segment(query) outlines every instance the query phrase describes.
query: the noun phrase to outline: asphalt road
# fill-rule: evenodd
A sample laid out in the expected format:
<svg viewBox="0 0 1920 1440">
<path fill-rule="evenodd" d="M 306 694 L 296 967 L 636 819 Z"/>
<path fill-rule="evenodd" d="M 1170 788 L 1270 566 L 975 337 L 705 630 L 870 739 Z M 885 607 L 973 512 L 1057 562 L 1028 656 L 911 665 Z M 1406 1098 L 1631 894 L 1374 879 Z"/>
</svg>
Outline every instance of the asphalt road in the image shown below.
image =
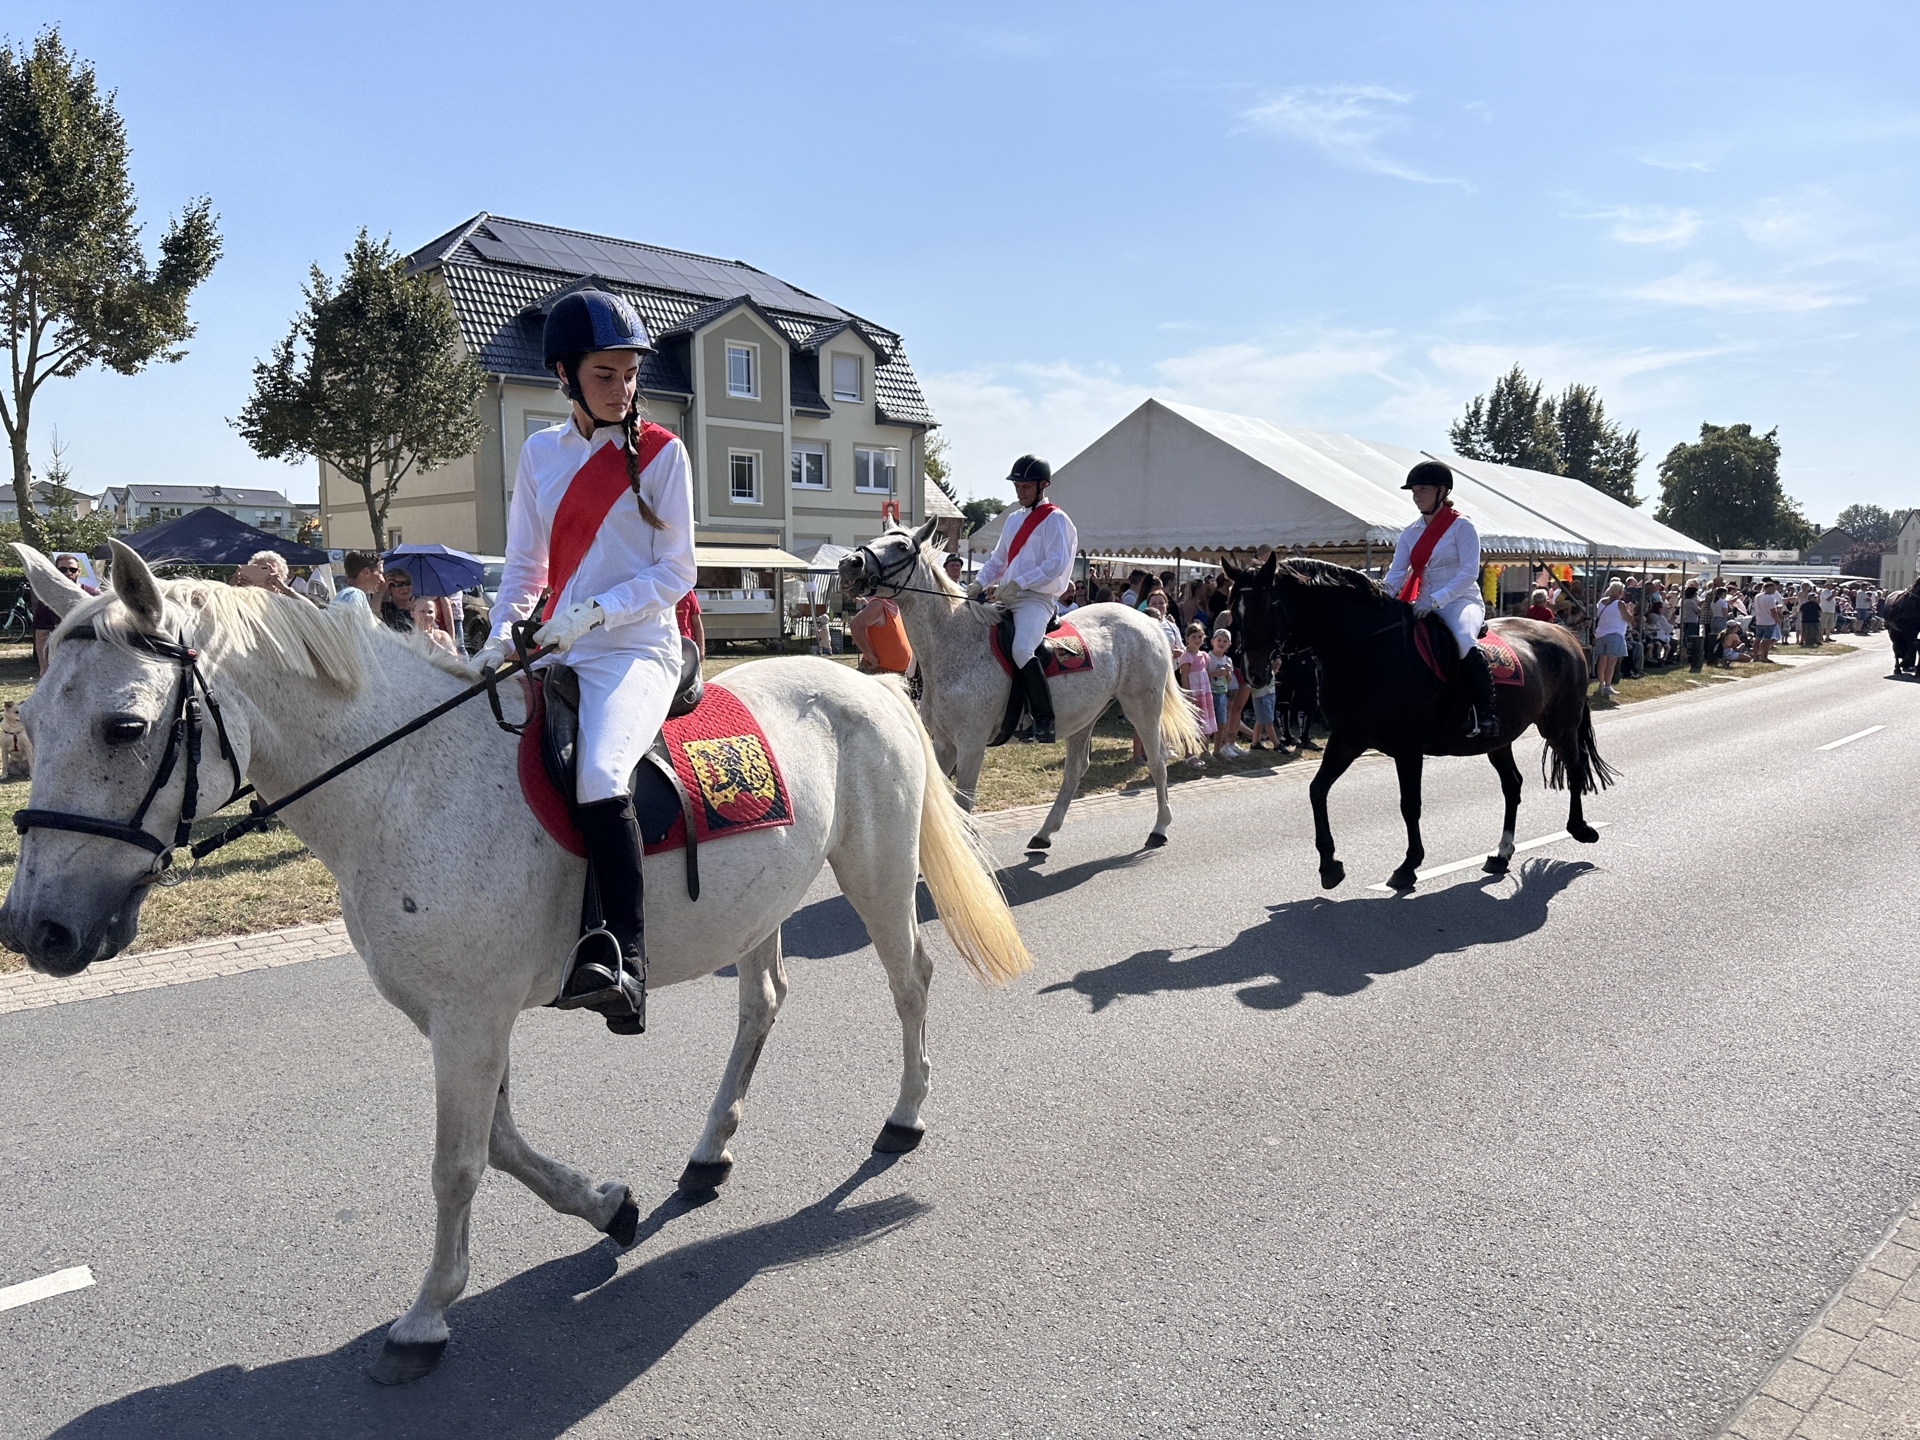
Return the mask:
<svg viewBox="0 0 1920 1440">
<path fill-rule="evenodd" d="M 621 1041 L 581 1015 L 529 1013 L 517 1033 L 515 1110 L 533 1142 L 661 1203 L 626 1254 L 492 1173 L 475 1206 L 473 1279 L 441 1371 L 399 1392 L 372 1387 L 362 1367 L 419 1282 L 430 1240 L 430 1081 L 424 1044 L 347 957 L 0 1017 L 0 1286 L 84 1263 L 98 1285 L 0 1314 L 0 1433 L 9 1436 L 1137 1436 L 1704 1436 L 1719 1427 L 1920 1188 L 1913 892 L 1920 686 L 1889 681 L 1884 640 L 1867 653 L 1681 703 L 1655 702 L 1602 717 L 1600 747 L 1625 775 L 1588 813 L 1609 824 L 1598 846 L 1544 845 L 1512 881 L 1459 871 L 1404 899 L 1373 891 L 1401 852 L 1391 765 L 1363 761 L 1333 799 L 1348 886 L 1318 892 L 1302 773 L 1182 794 L 1169 848 L 1140 857 L 1150 800 L 1073 815 L 1049 859 L 1021 864 L 1016 833 L 996 837 L 1038 971 L 1004 993 L 976 988 L 940 937 L 928 1143 L 888 1166 L 867 1154 L 896 1088 L 899 1039 L 882 975 L 851 912 L 826 882 L 786 928 L 794 989 L 768 1047 L 721 1199 L 688 1212 L 668 1201 L 732 1037 L 734 985 L 721 977 L 657 994 L 649 1036 Z M 1499 790 L 1490 766 L 1460 759 L 1428 768 L 1428 865 L 1477 854 L 1497 836 Z M 1539 787 L 1529 740 L 1522 839 L 1559 830 L 1565 810 Z"/>
</svg>

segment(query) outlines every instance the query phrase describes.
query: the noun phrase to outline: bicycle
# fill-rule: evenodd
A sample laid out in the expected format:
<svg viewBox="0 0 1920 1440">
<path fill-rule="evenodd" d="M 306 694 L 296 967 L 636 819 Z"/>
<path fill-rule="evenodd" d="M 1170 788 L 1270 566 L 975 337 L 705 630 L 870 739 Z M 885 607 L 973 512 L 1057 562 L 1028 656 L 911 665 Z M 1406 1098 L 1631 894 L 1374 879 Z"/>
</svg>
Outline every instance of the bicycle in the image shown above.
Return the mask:
<svg viewBox="0 0 1920 1440">
<path fill-rule="evenodd" d="M 26 642 L 31 641 L 33 633 L 33 606 L 24 592 L 17 596 L 12 608 L 0 622 L 0 641 Z"/>
</svg>

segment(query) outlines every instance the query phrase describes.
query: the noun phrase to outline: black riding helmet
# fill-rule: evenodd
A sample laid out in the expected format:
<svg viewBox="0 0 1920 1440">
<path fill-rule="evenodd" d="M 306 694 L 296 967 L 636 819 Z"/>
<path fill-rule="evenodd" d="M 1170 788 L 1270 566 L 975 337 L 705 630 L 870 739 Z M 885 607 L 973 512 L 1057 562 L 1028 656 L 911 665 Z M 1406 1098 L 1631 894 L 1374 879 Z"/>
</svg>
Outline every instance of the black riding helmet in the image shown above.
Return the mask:
<svg viewBox="0 0 1920 1440">
<path fill-rule="evenodd" d="M 1454 474 L 1444 462 L 1429 459 L 1420 462 L 1410 469 L 1401 488 L 1406 491 L 1421 485 L 1432 485 L 1450 491 L 1454 484 Z"/>
<path fill-rule="evenodd" d="M 1008 477 L 1008 483 L 1027 481 L 1036 482 L 1043 486 L 1050 484 L 1052 476 L 1050 463 L 1034 455 L 1028 454 L 1021 457 L 1014 462 Z"/>
<path fill-rule="evenodd" d="M 654 349 L 644 324 L 625 298 L 589 287 L 564 296 L 550 310 L 543 325 L 543 359 L 549 369 L 559 365 L 567 396 L 601 424 L 622 424 L 625 416 L 610 421 L 592 413 L 578 381 L 578 366 L 585 355 L 599 351 L 628 350 L 646 354 Z"/>
</svg>

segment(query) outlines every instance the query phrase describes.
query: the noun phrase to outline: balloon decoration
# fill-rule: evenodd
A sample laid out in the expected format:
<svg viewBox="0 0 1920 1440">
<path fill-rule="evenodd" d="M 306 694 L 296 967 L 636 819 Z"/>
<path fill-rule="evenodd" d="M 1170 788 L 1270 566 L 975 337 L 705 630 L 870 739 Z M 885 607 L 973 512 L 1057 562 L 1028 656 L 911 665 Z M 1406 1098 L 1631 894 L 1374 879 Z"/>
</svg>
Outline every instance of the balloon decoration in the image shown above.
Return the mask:
<svg viewBox="0 0 1920 1440">
<path fill-rule="evenodd" d="M 1483 597 L 1487 604 L 1494 605 L 1498 603 L 1501 566 L 1494 564 L 1483 565 L 1480 586 Z"/>
</svg>

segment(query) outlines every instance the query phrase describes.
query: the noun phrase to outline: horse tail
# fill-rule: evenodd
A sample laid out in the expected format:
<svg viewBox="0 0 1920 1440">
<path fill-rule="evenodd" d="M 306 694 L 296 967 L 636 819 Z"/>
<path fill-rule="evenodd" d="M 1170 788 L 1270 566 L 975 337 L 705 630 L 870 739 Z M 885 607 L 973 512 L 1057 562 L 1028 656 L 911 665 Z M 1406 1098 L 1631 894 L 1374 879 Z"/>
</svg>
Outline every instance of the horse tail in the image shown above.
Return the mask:
<svg viewBox="0 0 1920 1440">
<path fill-rule="evenodd" d="M 992 861 L 968 819 L 956 803 L 950 783 L 940 768 L 931 740 L 900 679 L 886 675 L 881 682 L 904 706 L 924 751 L 925 769 L 919 840 L 919 865 L 940 918 L 955 948 L 984 983 L 1001 984 L 1031 969 L 1033 964 L 996 879 Z"/>
<path fill-rule="evenodd" d="M 1199 726 L 1197 714 L 1173 667 L 1170 663 L 1164 685 L 1160 718 L 1160 732 L 1163 746 L 1170 747 L 1175 759 L 1204 753 L 1207 748 L 1205 737 Z"/>
<path fill-rule="evenodd" d="M 1594 794 L 1612 785 L 1617 778 L 1617 772 L 1599 754 L 1595 743 L 1591 709 L 1583 699 L 1580 719 L 1571 738 L 1545 745 L 1542 755 L 1544 778 L 1549 787 L 1556 790 L 1566 789 L 1570 784 L 1579 795 Z"/>
</svg>

